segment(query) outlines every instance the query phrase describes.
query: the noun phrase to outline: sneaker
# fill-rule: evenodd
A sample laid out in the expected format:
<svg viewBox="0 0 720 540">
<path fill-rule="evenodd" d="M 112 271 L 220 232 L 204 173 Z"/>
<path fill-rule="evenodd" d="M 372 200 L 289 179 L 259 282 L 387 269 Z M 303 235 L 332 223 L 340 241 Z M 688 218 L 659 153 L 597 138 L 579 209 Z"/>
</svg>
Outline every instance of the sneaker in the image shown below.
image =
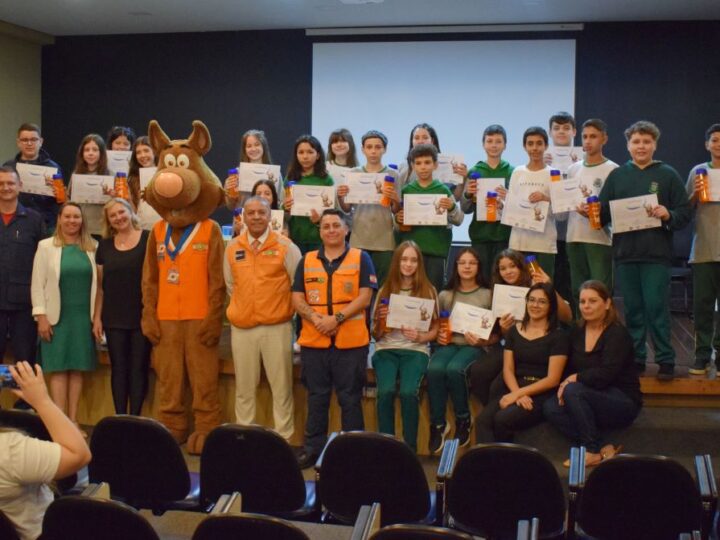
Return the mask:
<svg viewBox="0 0 720 540">
<path fill-rule="evenodd" d="M 704 360 L 696 359 L 694 365 L 689 368 L 689 374 L 694 375 L 705 375 L 707 371 L 708 367 L 708 361 Z"/>
<path fill-rule="evenodd" d="M 470 442 L 470 433 L 472 426 L 472 418 L 468 416 L 468 418 L 456 420 L 455 438 L 459 440 L 459 446 L 463 447 L 467 446 Z"/>
<path fill-rule="evenodd" d="M 431 455 L 436 455 L 441 453 L 445 440 L 450 430 L 449 424 L 445 423 L 445 424 L 436 426 L 431 424 L 430 431 L 429 450 Z"/>
<path fill-rule="evenodd" d="M 659 368 L 656 376 L 658 380 L 664 381 L 668 381 L 673 380 L 674 376 L 674 366 L 675 365 L 671 364 L 664 363 L 659 365 Z"/>
<path fill-rule="evenodd" d="M 299 467 L 302 469 L 313 467 L 317 461 L 319 457 L 319 453 L 310 452 L 303 448 L 295 452 L 296 457 Z"/>
</svg>

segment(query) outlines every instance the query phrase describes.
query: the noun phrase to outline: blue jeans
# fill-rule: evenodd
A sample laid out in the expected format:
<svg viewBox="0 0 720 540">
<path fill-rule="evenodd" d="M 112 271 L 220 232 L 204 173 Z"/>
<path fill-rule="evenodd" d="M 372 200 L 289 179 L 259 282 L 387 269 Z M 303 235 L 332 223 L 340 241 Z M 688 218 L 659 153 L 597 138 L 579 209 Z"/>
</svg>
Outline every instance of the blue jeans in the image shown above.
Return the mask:
<svg viewBox="0 0 720 540">
<path fill-rule="evenodd" d="M 640 410 L 640 406 L 618 388 L 610 386 L 602 390 L 598 390 L 577 382 L 566 385 L 563 395 L 564 406 L 560 405 L 556 396 L 547 400 L 543 405 L 543 412 L 546 419 L 560 431 L 579 445 L 584 446 L 589 452 L 598 453 L 602 447 L 602 431 L 610 429 L 627 427 L 633 422 Z"/>
</svg>

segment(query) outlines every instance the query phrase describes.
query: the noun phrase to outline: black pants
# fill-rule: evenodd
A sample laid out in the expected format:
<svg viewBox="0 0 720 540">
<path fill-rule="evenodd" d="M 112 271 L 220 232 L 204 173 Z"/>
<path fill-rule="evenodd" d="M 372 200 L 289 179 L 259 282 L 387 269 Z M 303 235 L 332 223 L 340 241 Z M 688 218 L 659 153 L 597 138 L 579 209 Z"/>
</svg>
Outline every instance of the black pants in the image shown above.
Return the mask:
<svg viewBox="0 0 720 540">
<path fill-rule="evenodd" d="M 10 342 L 15 361 L 25 360 L 31 364 L 35 364 L 37 348 L 37 325 L 32 316 L 32 311 L 30 307 L 26 309 L 16 310 L 0 310 L 0 364 L 6 352 L 7 343 Z"/>
<path fill-rule="evenodd" d="M 488 405 L 491 385 L 496 378 L 501 373 L 503 365 L 503 348 L 499 342 L 486 348 L 486 353 L 470 366 L 469 371 L 470 392 L 484 405 Z"/>
<path fill-rule="evenodd" d="M 139 329 L 114 329 L 106 328 L 105 330 L 111 366 L 111 385 L 114 405 L 116 414 L 128 414 L 128 400 L 129 402 L 129 414 L 140 415 L 143 402 L 147 393 L 149 361 L 151 349 L 151 344 Z"/>
</svg>

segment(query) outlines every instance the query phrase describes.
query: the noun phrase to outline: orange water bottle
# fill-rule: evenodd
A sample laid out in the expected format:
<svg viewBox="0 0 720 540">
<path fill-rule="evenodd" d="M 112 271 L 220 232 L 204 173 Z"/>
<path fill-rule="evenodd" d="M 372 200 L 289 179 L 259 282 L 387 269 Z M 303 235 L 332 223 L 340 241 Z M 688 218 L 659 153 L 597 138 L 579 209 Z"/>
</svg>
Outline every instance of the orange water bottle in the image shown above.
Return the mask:
<svg viewBox="0 0 720 540">
<path fill-rule="evenodd" d="M 486 207 L 487 213 L 486 222 L 497 222 L 497 206 L 498 208 L 497 200 L 498 196 L 497 192 L 493 191 L 488 191 L 486 197 Z"/>
<path fill-rule="evenodd" d="M 439 327 L 437 339 L 438 344 L 442 345 L 446 345 L 450 343 L 451 336 L 452 334 L 450 322 L 450 314 L 447 310 L 442 310 L 439 315 Z"/>
<path fill-rule="evenodd" d="M 598 230 L 602 229 L 602 226 L 600 218 L 600 204 L 598 196 L 591 196 L 587 198 L 588 210 L 588 216 L 590 227 L 594 230 Z"/>
<path fill-rule="evenodd" d="M 242 215 L 243 211 L 243 207 L 239 207 L 233 210 L 233 223 L 236 229 L 239 230 L 242 228 L 243 222 Z"/>
<path fill-rule="evenodd" d="M 404 224 L 405 217 L 403 212 L 403 223 L 398 223 L 400 232 L 407 232 L 411 231 L 412 227 Z M 401 209 L 403 209 L 405 204 L 401 202 L 400 205 Z"/>
<path fill-rule="evenodd" d="M 376 320 L 376 332 L 380 335 L 384 335 L 387 331 L 387 315 L 380 317 L 379 315 Z M 379 301 L 380 306 L 385 306 L 386 308 L 389 304 L 389 298 L 381 298 Z"/>
<path fill-rule="evenodd" d="M 703 168 L 696 168 L 696 178 L 702 182 L 702 186 L 698 194 L 698 199 L 700 203 L 706 203 L 710 201 L 710 197 L 709 192 L 707 169 Z"/>
<path fill-rule="evenodd" d="M 67 198 L 66 191 L 62 174 L 55 174 L 52 178 L 52 184 L 54 188 L 56 201 L 58 204 L 62 204 L 66 202 Z"/>
<path fill-rule="evenodd" d="M 470 175 L 468 176 L 471 181 L 475 182 L 475 186 L 477 187 L 477 181 L 481 176 L 482 175 L 478 172 L 474 171 L 468 174 Z M 477 188 L 476 191 L 473 195 L 473 202 L 477 204 Z"/>
<path fill-rule="evenodd" d="M 285 187 L 285 200 L 292 199 L 292 190 L 293 186 L 297 183 L 294 181 L 288 181 Z"/>
<path fill-rule="evenodd" d="M 525 262 L 528 267 L 529 273 L 538 273 L 541 271 L 541 267 L 539 264 L 535 255 L 527 255 L 525 258 Z"/>
<path fill-rule="evenodd" d="M 551 169 L 550 173 L 551 181 L 552 182 L 556 182 L 561 181 L 562 177 L 560 170 L 555 169 Z"/>
<path fill-rule="evenodd" d="M 116 197 L 123 198 L 121 199 L 129 200 L 130 197 L 126 173 L 120 171 L 116 173 L 114 181 L 114 189 Z"/>
<path fill-rule="evenodd" d="M 239 186 L 227 189 L 228 196 L 233 199 L 239 198 Z M 238 177 L 238 168 L 232 168 L 227 170 L 228 179 L 232 177 Z"/>
<path fill-rule="evenodd" d="M 388 175 L 384 179 L 383 188 L 389 186 L 394 190 L 395 182 L 395 177 Z M 381 199 L 380 204 L 385 207 L 390 207 L 393 201 L 387 196 L 383 195 Z"/>
</svg>

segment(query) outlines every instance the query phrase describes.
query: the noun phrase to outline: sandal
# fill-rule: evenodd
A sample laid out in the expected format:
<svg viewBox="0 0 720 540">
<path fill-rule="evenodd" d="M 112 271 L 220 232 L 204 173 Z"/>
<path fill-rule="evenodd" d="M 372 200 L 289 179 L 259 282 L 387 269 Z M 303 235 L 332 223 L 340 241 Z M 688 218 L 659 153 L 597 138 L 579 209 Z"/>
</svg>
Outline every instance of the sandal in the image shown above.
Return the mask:
<svg viewBox="0 0 720 540">
<path fill-rule="evenodd" d="M 622 450 L 622 447 L 615 447 L 611 445 L 608 445 L 609 449 L 604 447 L 599 453 L 586 452 L 585 463 L 586 468 L 594 467 L 604 461 L 613 457 Z M 570 467 L 570 459 L 563 460 L 563 465 L 566 469 Z"/>
<path fill-rule="evenodd" d="M 604 460 L 611 459 L 622 452 L 624 446 L 620 445 L 616 445 L 608 444 L 601 449 L 600 452 Z"/>
</svg>

